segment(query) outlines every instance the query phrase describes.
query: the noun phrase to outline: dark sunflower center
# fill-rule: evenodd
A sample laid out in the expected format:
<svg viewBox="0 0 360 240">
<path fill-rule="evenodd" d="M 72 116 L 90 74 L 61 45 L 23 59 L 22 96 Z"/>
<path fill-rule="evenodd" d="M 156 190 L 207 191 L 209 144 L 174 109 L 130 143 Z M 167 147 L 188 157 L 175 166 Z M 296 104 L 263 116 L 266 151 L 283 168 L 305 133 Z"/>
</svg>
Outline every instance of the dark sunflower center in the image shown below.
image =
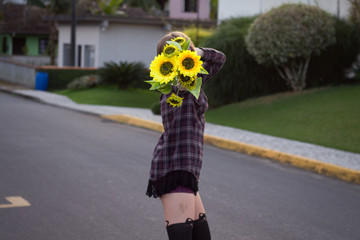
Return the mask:
<svg viewBox="0 0 360 240">
<path fill-rule="evenodd" d="M 160 67 L 160 73 L 165 76 L 172 72 L 173 64 L 169 62 L 164 62 Z"/>
<path fill-rule="evenodd" d="M 189 57 L 185 58 L 182 62 L 182 64 L 185 68 L 186 69 L 188 70 L 193 68 L 195 64 L 194 60 L 192 58 Z"/>
<path fill-rule="evenodd" d="M 174 53 L 175 52 L 175 48 L 171 47 L 169 47 L 165 49 L 165 54 L 170 55 Z"/>
<path fill-rule="evenodd" d="M 174 99 L 170 99 L 170 102 L 173 104 L 179 104 L 180 102 Z"/>
<path fill-rule="evenodd" d="M 181 46 L 184 42 L 184 40 L 183 39 L 177 39 L 175 42 L 179 43 Z"/>
<path fill-rule="evenodd" d="M 189 76 L 185 76 L 181 75 L 181 81 L 185 83 L 187 83 L 191 81 L 191 78 Z"/>
</svg>

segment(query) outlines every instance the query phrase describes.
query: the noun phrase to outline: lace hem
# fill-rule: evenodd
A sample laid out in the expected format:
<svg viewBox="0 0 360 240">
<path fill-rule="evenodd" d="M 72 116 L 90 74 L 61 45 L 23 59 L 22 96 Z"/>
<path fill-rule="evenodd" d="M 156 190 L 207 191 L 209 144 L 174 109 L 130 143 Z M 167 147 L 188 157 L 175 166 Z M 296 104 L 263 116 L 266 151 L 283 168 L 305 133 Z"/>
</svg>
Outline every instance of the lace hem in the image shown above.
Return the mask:
<svg viewBox="0 0 360 240">
<path fill-rule="evenodd" d="M 171 172 L 157 181 L 153 181 L 149 180 L 148 186 L 146 194 L 147 196 L 156 198 L 161 196 L 172 191 L 173 190 L 177 188 L 175 187 L 182 186 L 191 189 L 196 194 L 198 191 L 198 181 L 194 175 L 189 172 L 183 171 L 173 171 L 175 172 Z"/>
</svg>

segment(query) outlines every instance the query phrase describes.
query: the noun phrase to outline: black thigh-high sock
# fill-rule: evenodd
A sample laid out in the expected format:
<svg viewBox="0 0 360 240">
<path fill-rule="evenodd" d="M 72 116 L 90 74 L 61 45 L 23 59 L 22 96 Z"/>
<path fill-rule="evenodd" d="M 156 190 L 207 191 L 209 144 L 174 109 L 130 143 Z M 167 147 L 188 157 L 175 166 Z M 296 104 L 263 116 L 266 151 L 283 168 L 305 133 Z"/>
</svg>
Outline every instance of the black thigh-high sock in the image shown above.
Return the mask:
<svg viewBox="0 0 360 240">
<path fill-rule="evenodd" d="M 211 240 L 211 236 L 209 226 L 207 221 L 206 216 L 204 213 L 200 213 L 199 215 L 199 219 L 195 220 L 193 223 L 193 229 L 192 240 Z"/>
<path fill-rule="evenodd" d="M 169 239 L 170 240 L 192 240 L 193 222 L 194 221 L 190 218 L 188 218 L 185 223 L 179 223 L 168 225 L 167 228 L 166 226 Z"/>
</svg>

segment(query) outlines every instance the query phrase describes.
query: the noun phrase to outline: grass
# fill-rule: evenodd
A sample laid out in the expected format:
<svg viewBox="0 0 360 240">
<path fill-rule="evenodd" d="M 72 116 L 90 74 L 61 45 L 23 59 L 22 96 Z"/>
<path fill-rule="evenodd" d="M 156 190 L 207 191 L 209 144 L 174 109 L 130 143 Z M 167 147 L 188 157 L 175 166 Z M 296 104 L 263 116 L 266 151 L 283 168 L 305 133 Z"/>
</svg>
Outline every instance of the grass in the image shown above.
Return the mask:
<svg viewBox="0 0 360 240">
<path fill-rule="evenodd" d="M 249 100 L 221 107 L 216 109 L 210 110 L 206 113 L 206 118 L 207 122 L 233 127 L 266 134 L 320 145 L 338 149 L 360 153 L 360 84 L 307 90 L 300 93 L 282 93 L 264 97 Z M 142 108 L 150 108 L 153 103 L 159 100 L 160 94 L 153 91 L 138 89 L 119 90 L 116 86 L 101 86 L 96 88 L 81 90 L 68 90 L 56 91 L 55 93 L 65 95 L 77 103 L 81 103 L 101 105 L 122 106 Z"/>
<path fill-rule="evenodd" d="M 207 112 L 206 117 L 207 122 L 219 124 L 261 133 L 320 145 L 338 149 L 360 153 L 360 85 L 350 85 L 346 86 L 308 90 L 301 93 L 285 93 L 249 100 L 242 102 L 221 107 Z"/>
<path fill-rule="evenodd" d="M 102 105 L 117 106 L 127 107 L 144 108 L 150 108 L 153 103 L 159 100 L 160 95 L 158 92 L 141 89 L 131 89 L 121 90 L 114 86 L 97 86 L 99 87 L 89 89 L 77 90 L 72 90 L 68 89 L 56 91 L 53 93 L 64 95 L 68 97 L 74 101 L 78 103 L 87 104 Z"/>
</svg>

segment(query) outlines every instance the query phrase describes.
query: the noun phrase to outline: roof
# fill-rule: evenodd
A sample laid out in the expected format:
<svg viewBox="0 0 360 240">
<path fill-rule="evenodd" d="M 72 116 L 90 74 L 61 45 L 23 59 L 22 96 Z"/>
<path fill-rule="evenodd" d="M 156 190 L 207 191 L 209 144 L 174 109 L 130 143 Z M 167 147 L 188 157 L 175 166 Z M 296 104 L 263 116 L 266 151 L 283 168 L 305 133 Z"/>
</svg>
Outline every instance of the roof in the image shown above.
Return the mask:
<svg viewBox="0 0 360 240">
<path fill-rule="evenodd" d="M 198 22 L 203 28 L 208 28 L 216 26 L 216 21 L 212 20 L 199 20 L 199 22 L 195 19 L 196 20 L 174 19 L 169 17 L 165 15 L 159 14 L 154 15 L 145 13 L 141 8 L 121 8 L 117 15 L 97 15 L 89 14 L 81 15 L 77 16 L 77 23 L 86 23 L 90 24 L 95 23 L 100 23 L 106 20 L 111 23 L 135 24 L 140 25 L 151 25 L 164 26 L 169 24 L 175 27 L 184 27 L 196 25 Z M 56 21 L 60 24 L 70 24 L 71 20 L 71 15 L 59 15 L 55 17 Z"/>
<path fill-rule="evenodd" d="M 33 6 L 18 4 L 4 3 L 6 4 L 0 4 L 0 11 L 3 16 L 3 21 L 0 21 L 0 33 L 17 34 L 38 34 L 45 35 L 49 34 L 50 27 L 50 23 L 42 21 L 43 16 L 47 16 L 47 12 L 43 9 Z"/>
</svg>

